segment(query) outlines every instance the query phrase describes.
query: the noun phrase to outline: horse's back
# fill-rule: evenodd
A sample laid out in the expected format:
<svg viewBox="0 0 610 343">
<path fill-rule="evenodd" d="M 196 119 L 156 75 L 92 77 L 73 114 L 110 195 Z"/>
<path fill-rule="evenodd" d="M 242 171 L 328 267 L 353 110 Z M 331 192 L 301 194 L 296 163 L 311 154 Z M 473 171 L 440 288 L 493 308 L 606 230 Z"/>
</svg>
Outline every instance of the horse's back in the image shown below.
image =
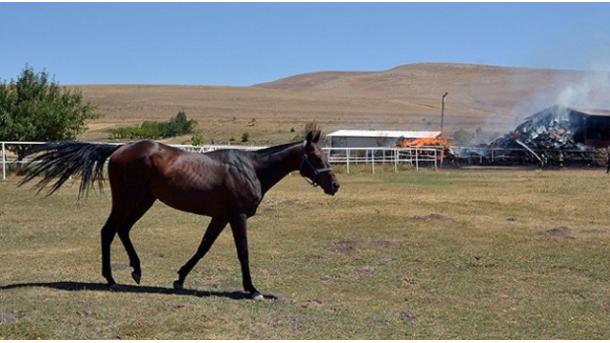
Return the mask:
<svg viewBox="0 0 610 343">
<path fill-rule="evenodd" d="M 191 153 L 152 141 L 140 141 L 122 147 L 111 156 L 109 170 L 111 186 L 117 195 L 125 195 L 125 190 L 138 193 L 145 192 L 151 194 L 166 204 L 180 210 L 213 216 L 226 214 L 233 209 L 244 207 L 250 208 L 252 203 L 256 207 L 262 198 L 260 187 L 247 155 L 233 150 L 218 151 L 204 154 Z"/>
</svg>

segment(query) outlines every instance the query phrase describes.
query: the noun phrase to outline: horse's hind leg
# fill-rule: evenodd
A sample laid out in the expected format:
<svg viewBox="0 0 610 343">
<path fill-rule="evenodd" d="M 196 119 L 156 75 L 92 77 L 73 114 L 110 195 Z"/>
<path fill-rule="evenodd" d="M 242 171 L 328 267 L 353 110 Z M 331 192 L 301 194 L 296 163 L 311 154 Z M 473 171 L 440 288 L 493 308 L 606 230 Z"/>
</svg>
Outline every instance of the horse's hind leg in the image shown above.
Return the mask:
<svg viewBox="0 0 610 343">
<path fill-rule="evenodd" d="M 113 287 L 116 283 L 112 276 L 110 260 L 110 247 L 116 233 L 115 214 L 111 213 L 101 231 L 101 241 L 102 263 L 102 276 L 107 279 L 108 286 Z"/>
<path fill-rule="evenodd" d="M 197 263 L 208 251 L 220 233 L 226 225 L 227 221 L 223 219 L 212 218 L 210 223 L 195 254 L 182 266 L 178 272 L 179 276 L 178 280 L 174 281 L 173 285 L 175 289 L 182 289 L 186 277 Z"/>
<path fill-rule="evenodd" d="M 129 231 L 133 225 L 152 205 L 155 199 L 154 197 L 143 190 L 140 192 L 131 192 L 131 195 L 118 191 L 124 188 L 116 187 L 111 181 L 111 187 L 113 187 L 113 201 L 112 210 L 106 223 L 101 230 L 102 272 L 102 276 L 107 280 L 108 285 L 112 288 L 117 284 L 112 276 L 111 265 L 111 244 L 117 232 L 127 251 L 131 266 L 135 269 L 132 275 L 137 283 L 141 275 L 139 259 L 131 242 L 128 236 Z"/>
<path fill-rule="evenodd" d="M 125 223 L 118 228 L 118 235 L 128 255 L 130 261 L 130 265 L 133 269 L 132 276 L 135 282 L 139 285 L 141 278 L 141 270 L 140 261 L 129 235 L 130 230 L 133 226 L 151 207 L 156 199 L 153 195 L 148 195 L 139 201 L 137 206 L 130 212 Z"/>
</svg>

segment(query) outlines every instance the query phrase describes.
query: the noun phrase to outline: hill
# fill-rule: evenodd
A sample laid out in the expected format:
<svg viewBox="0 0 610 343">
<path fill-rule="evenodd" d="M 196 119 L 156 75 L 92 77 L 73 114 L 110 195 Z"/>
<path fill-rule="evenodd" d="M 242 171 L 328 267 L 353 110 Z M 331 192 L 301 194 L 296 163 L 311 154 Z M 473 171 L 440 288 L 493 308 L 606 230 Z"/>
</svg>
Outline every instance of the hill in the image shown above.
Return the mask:
<svg viewBox="0 0 610 343">
<path fill-rule="evenodd" d="M 90 125 L 91 130 L 83 135 L 83 139 L 104 139 L 108 128 L 120 125 L 134 125 L 144 120 L 164 120 L 181 110 L 197 120 L 207 142 L 214 138 L 215 144 L 239 138 L 243 132 L 249 132 L 253 143 L 266 144 L 290 140 L 296 135 L 291 129 L 298 131 L 307 121 L 318 120 L 326 131 L 339 128 L 367 128 L 438 129 L 440 122 L 440 97 L 445 91 L 449 91 L 445 125 L 448 134 L 459 128 L 474 130 L 478 127 L 502 131 L 512 125 L 515 117 L 530 114 L 557 101 L 566 88 L 581 85 L 600 75 L 608 78 L 608 73 L 532 69 L 460 64 L 412 64 L 376 72 L 321 72 L 297 75 L 248 87 L 175 86 L 157 85 L 79 85 L 86 99 L 96 104 L 105 116 Z"/>
</svg>

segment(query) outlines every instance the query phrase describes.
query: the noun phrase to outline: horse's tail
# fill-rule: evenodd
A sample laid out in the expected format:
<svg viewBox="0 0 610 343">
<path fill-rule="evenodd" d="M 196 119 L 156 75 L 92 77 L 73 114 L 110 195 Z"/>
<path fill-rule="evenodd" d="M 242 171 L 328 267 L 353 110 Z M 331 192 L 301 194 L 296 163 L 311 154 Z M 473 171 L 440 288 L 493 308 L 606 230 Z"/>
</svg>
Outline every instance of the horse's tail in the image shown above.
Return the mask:
<svg viewBox="0 0 610 343">
<path fill-rule="evenodd" d="M 79 198 L 83 193 L 87 193 L 91 186 L 97 181 L 100 188 L 102 187 L 103 175 L 103 169 L 106 159 L 121 145 L 100 144 L 86 143 L 70 141 L 51 143 L 33 146 L 32 148 L 25 152 L 24 156 L 39 154 L 26 164 L 24 177 L 19 183 L 19 187 L 38 176 L 43 177 L 34 187 L 38 189 L 38 193 L 53 180 L 57 178 L 57 180 L 52 186 L 48 193 L 50 195 L 57 191 L 72 175 L 81 175 L 81 181 L 79 191 Z"/>
</svg>

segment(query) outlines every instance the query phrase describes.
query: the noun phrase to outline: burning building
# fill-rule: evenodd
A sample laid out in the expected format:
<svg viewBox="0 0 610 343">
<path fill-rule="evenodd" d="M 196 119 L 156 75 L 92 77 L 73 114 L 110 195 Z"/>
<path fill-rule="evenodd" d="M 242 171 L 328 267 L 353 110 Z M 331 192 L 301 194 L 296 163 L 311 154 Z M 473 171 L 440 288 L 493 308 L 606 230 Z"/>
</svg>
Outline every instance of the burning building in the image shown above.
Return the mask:
<svg viewBox="0 0 610 343">
<path fill-rule="evenodd" d="M 602 148 L 610 146 L 610 111 L 604 110 L 583 110 L 555 105 L 539 112 L 529 117 L 512 131 L 490 143 L 490 147 L 517 148 L 527 145 L 531 149 L 558 149 L 565 150 L 582 149 L 586 147 Z"/>
<path fill-rule="evenodd" d="M 527 118 L 513 130 L 494 140 L 488 146 L 456 149 L 454 153 L 458 158 L 463 159 L 486 161 L 496 164 L 515 163 L 524 163 L 555 164 L 560 165 L 571 162 L 578 162 L 582 164 L 598 164 L 600 150 L 605 150 L 610 144 L 610 110 L 585 110 L 555 105 L 538 112 Z"/>
</svg>

